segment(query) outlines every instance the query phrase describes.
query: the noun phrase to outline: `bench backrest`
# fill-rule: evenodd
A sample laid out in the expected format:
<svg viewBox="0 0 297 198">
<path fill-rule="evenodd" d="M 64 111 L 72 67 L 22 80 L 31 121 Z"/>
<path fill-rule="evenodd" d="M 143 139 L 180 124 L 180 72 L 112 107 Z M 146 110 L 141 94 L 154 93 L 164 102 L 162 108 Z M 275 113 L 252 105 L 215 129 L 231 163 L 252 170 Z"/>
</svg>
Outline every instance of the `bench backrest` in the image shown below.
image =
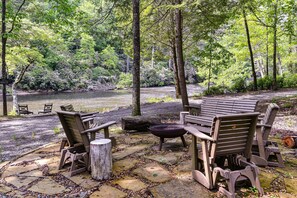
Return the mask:
<svg viewBox="0 0 297 198">
<path fill-rule="evenodd" d="M 52 110 L 53 104 L 51 103 L 47 104 L 45 104 L 44 107 L 44 112 L 51 112 Z"/>
<path fill-rule="evenodd" d="M 75 112 L 74 108 L 72 104 L 66 104 L 68 105 L 64 105 L 60 106 L 60 107 L 62 111 Z"/>
<path fill-rule="evenodd" d="M 18 110 L 20 113 L 24 112 L 28 112 L 28 105 L 23 105 L 19 104 L 18 106 Z"/>
<path fill-rule="evenodd" d="M 220 99 L 207 99 L 202 102 L 200 116 L 213 117 L 217 115 L 226 115 L 230 114 L 254 112 L 258 101 L 256 100 L 240 100 Z"/>
</svg>

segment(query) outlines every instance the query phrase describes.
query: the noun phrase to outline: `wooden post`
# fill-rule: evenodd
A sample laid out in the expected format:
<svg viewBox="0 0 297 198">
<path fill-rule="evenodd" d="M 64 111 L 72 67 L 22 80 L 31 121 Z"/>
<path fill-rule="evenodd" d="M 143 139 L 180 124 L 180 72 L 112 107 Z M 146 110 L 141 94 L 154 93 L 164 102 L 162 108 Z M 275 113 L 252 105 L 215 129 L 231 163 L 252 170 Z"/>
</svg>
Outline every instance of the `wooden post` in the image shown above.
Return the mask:
<svg viewBox="0 0 297 198">
<path fill-rule="evenodd" d="M 112 155 L 111 150 L 112 146 L 111 141 L 110 139 L 97 139 L 99 140 L 95 140 L 90 143 L 90 149 L 91 169 L 91 174 L 93 179 L 100 180 L 105 179 L 109 179 L 112 171 Z"/>
</svg>

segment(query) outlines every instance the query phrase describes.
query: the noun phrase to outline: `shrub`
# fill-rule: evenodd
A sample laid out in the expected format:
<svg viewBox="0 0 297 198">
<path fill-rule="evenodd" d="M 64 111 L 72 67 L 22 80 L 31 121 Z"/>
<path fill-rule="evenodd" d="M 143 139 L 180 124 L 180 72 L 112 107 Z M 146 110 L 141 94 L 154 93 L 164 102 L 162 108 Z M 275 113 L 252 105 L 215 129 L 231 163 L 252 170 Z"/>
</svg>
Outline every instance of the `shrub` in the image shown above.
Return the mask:
<svg viewBox="0 0 297 198">
<path fill-rule="evenodd" d="M 231 87 L 231 91 L 235 92 L 239 93 L 237 92 L 242 92 L 246 91 L 245 79 L 243 77 L 239 77 L 233 80 L 233 85 Z"/>
<path fill-rule="evenodd" d="M 271 76 L 265 76 L 262 78 L 258 79 L 257 83 L 258 89 L 263 90 L 273 89 L 272 88 L 272 86 L 273 80 Z"/>
<path fill-rule="evenodd" d="M 118 88 L 127 88 L 132 87 L 132 74 L 128 73 L 121 73 L 119 77 L 119 81 L 117 85 Z"/>
<path fill-rule="evenodd" d="M 221 86 L 211 86 L 209 90 L 205 90 L 203 91 L 203 95 L 215 95 L 224 94 L 226 89 L 225 87 Z"/>
<path fill-rule="evenodd" d="M 288 88 L 296 88 L 297 86 L 297 74 L 285 74 L 283 80 L 283 87 Z"/>
</svg>

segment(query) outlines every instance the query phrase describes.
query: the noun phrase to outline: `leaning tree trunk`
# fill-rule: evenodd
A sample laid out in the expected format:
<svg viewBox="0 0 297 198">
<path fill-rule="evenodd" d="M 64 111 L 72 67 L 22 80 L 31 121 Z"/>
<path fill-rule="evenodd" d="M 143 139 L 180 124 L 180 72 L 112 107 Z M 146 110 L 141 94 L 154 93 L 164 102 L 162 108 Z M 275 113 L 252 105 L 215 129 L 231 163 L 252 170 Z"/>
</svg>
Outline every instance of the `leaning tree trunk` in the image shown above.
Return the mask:
<svg viewBox="0 0 297 198">
<path fill-rule="evenodd" d="M 141 115 L 140 104 L 140 23 L 139 8 L 140 0 L 132 0 L 133 6 L 133 46 L 134 50 L 133 59 L 133 82 L 132 103 L 132 116 L 134 116 Z"/>
<path fill-rule="evenodd" d="M 177 58 L 176 53 L 175 38 L 171 39 L 173 40 L 172 44 L 171 49 L 173 64 L 174 78 L 175 84 L 176 98 L 180 98 L 181 94 L 180 85 L 178 74 Z"/>
<path fill-rule="evenodd" d="M 268 27 L 266 27 L 266 75 L 269 76 L 269 41 L 268 38 L 269 40 L 268 35 L 269 37 Z"/>
<path fill-rule="evenodd" d="M 257 90 L 257 78 L 256 74 L 255 69 L 254 59 L 253 52 L 250 39 L 249 29 L 246 16 L 245 8 L 243 8 L 243 12 L 244 20 L 245 27 L 247 38 L 248 46 L 250 54 L 251 64 L 252 68 L 252 72 L 254 85 L 254 90 Z"/>
<path fill-rule="evenodd" d="M 13 102 L 12 100 L 13 106 L 13 112 L 17 112 L 16 111 L 18 108 L 18 100 L 16 87 L 16 83 L 13 83 L 12 86 L 12 94 Z"/>
<path fill-rule="evenodd" d="M 177 59 L 179 79 L 180 83 L 181 95 L 183 107 L 184 110 L 187 110 L 187 106 L 189 105 L 188 98 L 186 83 L 185 76 L 185 72 L 183 56 L 183 50 L 182 31 L 182 14 L 180 9 L 178 7 L 175 12 L 176 20 L 176 47 Z M 180 0 L 176 0 L 176 4 L 178 5 L 182 3 L 182 1 Z"/>
</svg>

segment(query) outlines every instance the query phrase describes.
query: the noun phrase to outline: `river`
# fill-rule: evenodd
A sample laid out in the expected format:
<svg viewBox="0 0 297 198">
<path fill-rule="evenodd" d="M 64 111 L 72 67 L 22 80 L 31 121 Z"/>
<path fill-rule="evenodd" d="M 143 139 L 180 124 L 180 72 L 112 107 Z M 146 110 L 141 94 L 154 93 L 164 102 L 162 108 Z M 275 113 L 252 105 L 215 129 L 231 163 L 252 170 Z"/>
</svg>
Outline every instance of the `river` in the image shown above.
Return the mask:
<svg viewBox="0 0 297 198">
<path fill-rule="evenodd" d="M 34 112 L 34 114 L 37 114 L 38 110 L 42 110 L 45 103 L 53 103 L 53 111 L 60 110 L 61 105 L 69 104 L 73 104 L 75 110 L 82 111 L 97 111 L 102 112 L 121 107 L 131 105 L 132 101 L 132 95 L 131 90 L 108 90 L 104 91 L 80 92 L 70 93 L 66 92 L 54 93 L 27 94 L 23 95 L 19 95 L 18 98 L 20 104 L 26 104 L 29 106 L 29 110 Z M 141 88 L 141 103 L 145 103 L 150 98 L 162 98 L 168 96 L 175 98 L 175 90 L 174 86 L 165 86 L 163 87 Z M 197 85 L 188 85 L 187 87 L 189 96 L 201 93 L 203 89 Z M 8 112 L 12 110 L 12 98 L 8 96 Z M 0 103 L 0 115 L 3 115 L 2 110 L 2 100 Z"/>
</svg>

